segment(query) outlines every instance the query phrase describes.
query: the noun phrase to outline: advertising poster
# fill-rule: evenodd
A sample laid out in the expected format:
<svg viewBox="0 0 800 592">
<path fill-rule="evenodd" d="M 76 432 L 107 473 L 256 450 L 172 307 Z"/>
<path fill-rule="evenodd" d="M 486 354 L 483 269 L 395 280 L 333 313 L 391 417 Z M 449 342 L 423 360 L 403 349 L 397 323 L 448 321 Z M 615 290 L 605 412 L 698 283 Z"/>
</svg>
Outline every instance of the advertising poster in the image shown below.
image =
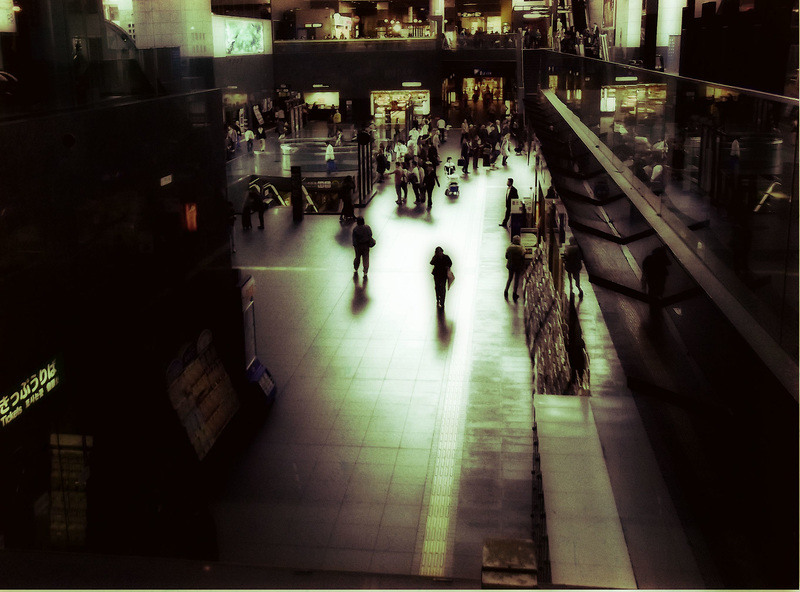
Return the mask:
<svg viewBox="0 0 800 592">
<path fill-rule="evenodd" d="M 0 0 L 0 32 L 7 33 L 12 33 L 16 32 L 16 24 L 13 0 Z"/>
<path fill-rule="evenodd" d="M 526 260 L 531 260 L 535 249 L 538 243 L 538 234 L 536 228 L 520 228 L 520 244 L 525 250 L 525 256 Z"/>
<path fill-rule="evenodd" d="M 603 0 L 603 20 L 602 27 L 605 29 L 611 29 L 615 27 L 615 8 L 616 0 Z"/>
</svg>

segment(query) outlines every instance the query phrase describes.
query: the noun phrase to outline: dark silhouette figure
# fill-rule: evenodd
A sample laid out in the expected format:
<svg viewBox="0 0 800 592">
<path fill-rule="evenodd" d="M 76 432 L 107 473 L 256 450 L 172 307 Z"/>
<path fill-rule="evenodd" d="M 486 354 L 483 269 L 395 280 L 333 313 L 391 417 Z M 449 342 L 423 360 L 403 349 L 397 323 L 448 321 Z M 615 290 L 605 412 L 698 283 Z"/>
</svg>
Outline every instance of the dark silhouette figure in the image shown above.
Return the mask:
<svg viewBox="0 0 800 592">
<path fill-rule="evenodd" d="M 503 221 L 498 225 L 506 227 L 510 216 L 511 201 L 518 198 L 518 193 L 517 189 L 513 185 L 513 178 L 509 178 L 507 182 L 507 190 L 505 196 L 505 215 Z"/>
<path fill-rule="evenodd" d="M 342 210 L 340 216 L 340 222 L 353 220 L 355 217 L 352 194 L 354 187 L 352 176 L 348 175 L 342 183 L 339 192 L 340 199 L 342 203 Z"/>
<path fill-rule="evenodd" d="M 427 195 L 427 208 L 429 211 L 432 207 L 432 197 L 435 186 L 439 186 L 439 180 L 433 165 L 429 163 L 426 169 L 425 175 L 423 179 L 423 187 Z"/>
<path fill-rule="evenodd" d="M 563 257 L 565 271 L 567 271 L 570 282 L 570 292 L 572 292 L 572 287 L 573 281 L 579 292 L 579 298 L 583 298 L 583 292 L 580 285 L 580 274 L 582 267 L 582 255 L 580 247 L 578 246 L 574 237 L 569 238 L 569 244 L 565 249 Z"/>
<path fill-rule="evenodd" d="M 264 229 L 264 214 L 266 207 L 259 191 L 255 188 L 251 188 L 248 193 L 245 206 L 249 211 L 257 213 L 259 221 L 258 229 Z"/>
<path fill-rule="evenodd" d="M 520 236 L 516 235 L 512 239 L 512 243 L 507 249 L 505 255 L 507 260 L 506 267 L 508 271 L 508 279 L 505 287 L 504 296 L 508 300 L 508 291 L 513 279 L 514 286 L 513 289 L 513 299 L 515 303 L 519 299 L 518 290 L 521 275 L 525 267 L 525 250 L 520 243 L 521 241 Z"/>
<path fill-rule="evenodd" d="M 444 309 L 447 286 L 448 278 L 452 264 L 451 258 L 443 252 L 442 247 L 436 247 L 435 253 L 430 262 L 433 267 L 432 274 L 434 278 L 434 284 L 437 304 L 437 308 Z"/>
<path fill-rule="evenodd" d="M 671 263 L 667 255 L 667 248 L 662 246 L 654 249 L 644 260 L 642 266 L 642 287 L 646 290 L 651 307 L 655 307 L 663 295 L 668 274 L 668 267 Z"/>
<path fill-rule="evenodd" d="M 354 273 L 356 275 L 363 259 L 363 274 L 366 279 L 369 268 L 369 253 L 370 249 L 375 243 L 370 226 L 365 224 L 364 218 L 360 216 L 357 219 L 357 224 L 352 233 L 352 240 L 355 254 L 354 263 Z"/>
</svg>

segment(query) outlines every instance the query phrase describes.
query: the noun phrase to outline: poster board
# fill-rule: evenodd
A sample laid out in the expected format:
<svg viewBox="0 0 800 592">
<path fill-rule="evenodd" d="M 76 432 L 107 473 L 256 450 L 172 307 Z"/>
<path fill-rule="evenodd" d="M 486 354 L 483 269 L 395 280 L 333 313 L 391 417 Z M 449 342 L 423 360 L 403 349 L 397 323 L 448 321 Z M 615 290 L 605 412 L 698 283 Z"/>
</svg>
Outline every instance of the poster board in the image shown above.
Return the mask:
<svg viewBox="0 0 800 592">
<path fill-rule="evenodd" d="M 533 260 L 533 254 L 537 246 L 539 240 L 538 237 L 538 232 L 536 228 L 520 228 L 520 244 L 525 250 L 525 260 Z"/>
</svg>

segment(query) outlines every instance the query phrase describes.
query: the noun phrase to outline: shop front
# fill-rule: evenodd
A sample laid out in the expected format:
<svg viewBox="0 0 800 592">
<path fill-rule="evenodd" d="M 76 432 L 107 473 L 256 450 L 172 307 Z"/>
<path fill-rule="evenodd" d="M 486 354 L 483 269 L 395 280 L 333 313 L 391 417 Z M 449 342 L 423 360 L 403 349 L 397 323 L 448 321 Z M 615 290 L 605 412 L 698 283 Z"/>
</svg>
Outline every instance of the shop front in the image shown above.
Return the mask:
<svg viewBox="0 0 800 592">
<path fill-rule="evenodd" d="M 511 79 L 492 69 L 475 69 L 471 72 L 466 72 L 461 76 L 456 76 L 448 81 L 447 99 L 451 112 L 455 111 L 468 121 L 479 124 L 500 119 L 511 113 L 513 102 L 513 96 L 509 95 L 514 85 L 509 83 Z"/>
<path fill-rule="evenodd" d="M 333 114 L 340 108 L 340 93 L 337 91 L 327 89 L 323 90 L 314 90 L 303 93 L 303 97 L 308 110 L 308 119 L 315 121 L 328 121 Z"/>
<path fill-rule="evenodd" d="M 391 138 L 393 131 L 406 128 L 411 123 L 411 119 L 430 115 L 430 106 L 431 98 L 429 89 L 409 88 L 400 90 L 371 91 L 370 96 L 371 111 L 379 138 Z"/>
</svg>

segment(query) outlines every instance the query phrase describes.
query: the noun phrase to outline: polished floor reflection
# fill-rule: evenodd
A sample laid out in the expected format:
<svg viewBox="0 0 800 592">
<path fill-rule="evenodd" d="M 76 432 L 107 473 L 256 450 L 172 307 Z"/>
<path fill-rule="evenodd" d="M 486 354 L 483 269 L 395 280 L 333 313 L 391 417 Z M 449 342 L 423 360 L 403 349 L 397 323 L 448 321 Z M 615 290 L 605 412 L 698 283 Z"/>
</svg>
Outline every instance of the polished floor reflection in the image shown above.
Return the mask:
<svg viewBox="0 0 800 592">
<path fill-rule="evenodd" d="M 502 217 L 505 174 L 481 172 L 462 182 L 462 198 L 452 202 L 437 188 L 432 209 L 397 207 L 387 184 L 363 213 L 376 238 L 368 276 L 353 274 L 352 225 L 341 226 L 336 216 L 314 216 L 295 226 L 287 209 L 268 212 L 265 231 L 237 232 L 236 265 L 256 278 L 258 352 L 278 380 L 278 402 L 217 507 L 221 560 L 309 568 L 428 575 L 458 574 L 479 579 L 482 543 L 485 536 L 530 537 L 531 395 L 530 368 L 519 308 L 501 297 L 506 273 L 503 256 L 509 235 L 496 224 Z M 442 313 L 437 312 L 429 260 L 438 245 L 454 260 L 455 280 Z"/>
<path fill-rule="evenodd" d="M 480 586 L 482 544 L 486 538 L 531 538 L 532 373 L 519 304 L 503 299 L 506 276 L 504 253 L 510 237 L 498 224 L 503 218 L 505 181 L 512 176 L 523 194 L 532 183 L 525 156 L 511 156 L 508 169 L 478 171 L 462 179 L 459 199 L 446 199 L 443 188 L 436 188 L 432 210 L 395 205 L 394 186 L 382 185 L 369 206 L 361 211 L 376 236 L 368 276 L 353 273 L 352 225 L 340 225 L 337 216 L 309 216 L 295 225 L 288 207 L 267 211 L 265 230 L 236 231 L 234 265 L 255 278 L 258 353 L 278 381 L 277 402 L 246 453 L 235 464 L 214 508 L 221 561 L 297 569 L 464 578 Z M 609 486 L 582 496 L 597 508 L 607 508 L 609 537 L 598 520 L 586 524 L 575 512 L 578 494 L 565 489 L 559 451 L 542 465 L 554 474 L 546 492 L 554 584 L 636 588 L 637 576 L 654 587 L 678 581 L 702 586 L 692 567 L 654 576 L 652 556 L 631 559 L 620 526 L 615 498 Z M 590 285 L 580 309 L 592 358 L 593 386 L 609 406 L 623 405 L 624 378 L 618 363 L 612 364 L 613 349 Z M 453 258 L 455 279 L 442 313 L 437 311 L 429 261 L 437 245 Z M 614 468 L 601 456 L 581 455 L 579 466 L 590 481 L 614 482 Z M 591 526 L 594 539 L 608 550 L 608 559 L 571 560 Z M 539 421 L 544 446 L 558 446 L 565 426 L 541 409 Z M 601 400 L 554 397 L 579 405 L 603 405 Z M 583 430 L 601 430 L 590 412 Z M 443 156 L 456 155 L 453 141 L 444 145 Z M 627 514 L 629 527 L 642 516 Z M 655 470 L 654 487 L 663 487 Z M 668 544 L 685 547 L 685 538 Z"/>
</svg>

